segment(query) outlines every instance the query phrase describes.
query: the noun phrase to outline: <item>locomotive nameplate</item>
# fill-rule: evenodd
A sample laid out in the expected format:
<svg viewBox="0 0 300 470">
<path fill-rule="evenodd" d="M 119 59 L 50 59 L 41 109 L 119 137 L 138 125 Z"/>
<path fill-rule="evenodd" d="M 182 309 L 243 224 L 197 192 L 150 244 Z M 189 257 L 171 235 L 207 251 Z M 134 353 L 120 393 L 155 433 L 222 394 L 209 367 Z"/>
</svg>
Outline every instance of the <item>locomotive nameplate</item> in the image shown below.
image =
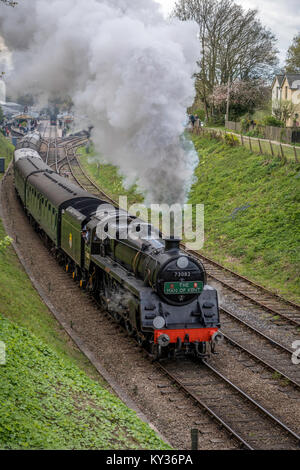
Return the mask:
<svg viewBox="0 0 300 470">
<path fill-rule="evenodd" d="M 185 282 L 187 281 L 183 281 L 181 282 L 165 282 L 164 285 L 164 294 L 169 295 L 178 295 L 182 294 L 186 295 L 201 294 L 203 290 L 203 282 L 201 281 L 193 281 Z"/>
</svg>

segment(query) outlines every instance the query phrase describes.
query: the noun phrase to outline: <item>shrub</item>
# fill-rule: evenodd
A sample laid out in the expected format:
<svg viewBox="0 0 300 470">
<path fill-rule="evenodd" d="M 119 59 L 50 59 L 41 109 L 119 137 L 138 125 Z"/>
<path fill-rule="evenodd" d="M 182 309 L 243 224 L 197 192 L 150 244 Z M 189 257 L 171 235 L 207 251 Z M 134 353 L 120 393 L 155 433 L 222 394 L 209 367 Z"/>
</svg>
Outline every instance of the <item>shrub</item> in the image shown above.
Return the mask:
<svg viewBox="0 0 300 470">
<path fill-rule="evenodd" d="M 247 132 L 251 126 L 252 120 L 250 115 L 246 115 L 243 119 L 242 118 L 240 122 L 241 124 L 241 132 Z"/>
<path fill-rule="evenodd" d="M 267 126 L 278 127 L 284 127 L 284 125 L 283 121 L 280 120 L 275 117 L 276 116 L 268 115 L 270 116 L 265 116 L 262 121 L 263 125 Z"/>
<path fill-rule="evenodd" d="M 224 126 L 225 124 L 225 118 L 222 114 L 221 116 L 214 116 L 210 118 L 207 122 L 207 126 Z"/>
<path fill-rule="evenodd" d="M 246 136 L 259 138 L 264 139 L 264 136 L 262 132 L 260 132 L 260 129 L 255 129 L 246 133 Z"/>
<path fill-rule="evenodd" d="M 226 133 L 224 139 L 226 144 L 232 146 L 232 147 L 240 145 L 240 141 L 239 140 L 235 135 Z"/>
</svg>

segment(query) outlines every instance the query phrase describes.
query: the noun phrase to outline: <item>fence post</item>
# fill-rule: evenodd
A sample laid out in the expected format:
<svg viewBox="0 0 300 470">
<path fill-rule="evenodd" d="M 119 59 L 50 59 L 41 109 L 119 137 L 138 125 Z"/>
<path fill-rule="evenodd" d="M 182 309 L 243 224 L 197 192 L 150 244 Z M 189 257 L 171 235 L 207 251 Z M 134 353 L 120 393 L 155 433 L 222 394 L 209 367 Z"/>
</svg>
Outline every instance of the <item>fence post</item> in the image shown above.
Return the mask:
<svg viewBox="0 0 300 470">
<path fill-rule="evenodd" d="M 282 145 L 280 141 L 280 147 L 282 159 L 285 160 L 285 158 Z"/>
<path fill-rule="evenodd" d="M 252 153 L 252 148 L 251 139 L 249 135 L 249 144 L 250 150 Z"/>
<path fill-rule="evenodd" d="M 271 151 L 273 157 L 274 155 L 274 153 L 272 145 L 271 140 L 269 140 Z"/>
<path fill-rule="evenodd" d="M 198 429 L 193 429 L 191 430 L 192 450 L 193 450 L 197 451 L 198 449 L 198 431 L 199 433 Z"/>
<path fill-rule="evenodd" d="M 296 148 L 296 146 L 294 146 L 294 150 L 295 158 L 296 163 L 298 163 L 297 153 Z"/>
<path fill-rule="evenodd" d="M 262 154 L 262 149 L 260 140 L 258 137 L 259 146 L 260 150 L 260 154 Z"/>
</svg>

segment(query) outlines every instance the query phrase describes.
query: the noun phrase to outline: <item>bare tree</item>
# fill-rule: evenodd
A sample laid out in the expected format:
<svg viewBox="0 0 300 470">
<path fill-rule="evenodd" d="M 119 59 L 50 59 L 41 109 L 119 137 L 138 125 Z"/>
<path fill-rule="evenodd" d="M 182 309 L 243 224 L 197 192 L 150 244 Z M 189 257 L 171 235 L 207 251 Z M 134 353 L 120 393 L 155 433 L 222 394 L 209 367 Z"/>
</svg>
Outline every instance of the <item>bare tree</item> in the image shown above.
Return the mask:
<svg viewBox="0 0 300 470">
<path fill-rule="evenodd" d="M 0 2 L 1 2 L 9 6 L 12 6 L 13 7 L 17 5 L 17 2 L 16 2 L 12 0 L 0 0 Z"/>
<path fill-rule="evenodd" d="M 287 52 L 286 67 L 286 72 L 289 73 L 300 73 L 300 33 L 298 33 L 293 39 L 293 41 Z"/>
<path fill-rule="evenodd" d="M 276 40 L 273 34 L 261 24 L 257 17 L 257 10 L 246 11 L 231 0 L 178 0 L 175 5 L 173 15 L 184 21 L 193 20 L 197 22 L 199 29 L 200 58 L 198 64 L 201 70 L 197 75 L 196 88 L 204 104 L 207 116 L 209 107 L 208 98 L 213 92 L 216 85 L 223 85 L 238 80 L 246 80 L 263 77 L 268 69 L 276 65 L 277 61 L 277 51 L 274 46 Z"/>
</svg>

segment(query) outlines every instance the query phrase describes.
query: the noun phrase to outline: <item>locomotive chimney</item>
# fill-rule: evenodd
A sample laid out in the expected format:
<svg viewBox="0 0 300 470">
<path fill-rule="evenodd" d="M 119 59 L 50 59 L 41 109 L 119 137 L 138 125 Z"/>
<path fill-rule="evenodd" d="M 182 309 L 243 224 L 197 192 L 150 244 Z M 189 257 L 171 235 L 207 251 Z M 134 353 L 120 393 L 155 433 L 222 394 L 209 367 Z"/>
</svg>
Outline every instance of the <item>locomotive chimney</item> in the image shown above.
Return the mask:
<svg viewBox="0 0 300 470">
<path fill-rule="evenodd" d="M 165 250 L 166 252 L 169 251 L 179 250 L 180 246 L 181 239 L 179 238 L 171 237 L 166 239 L 165 240 Z"/>
</svg>

